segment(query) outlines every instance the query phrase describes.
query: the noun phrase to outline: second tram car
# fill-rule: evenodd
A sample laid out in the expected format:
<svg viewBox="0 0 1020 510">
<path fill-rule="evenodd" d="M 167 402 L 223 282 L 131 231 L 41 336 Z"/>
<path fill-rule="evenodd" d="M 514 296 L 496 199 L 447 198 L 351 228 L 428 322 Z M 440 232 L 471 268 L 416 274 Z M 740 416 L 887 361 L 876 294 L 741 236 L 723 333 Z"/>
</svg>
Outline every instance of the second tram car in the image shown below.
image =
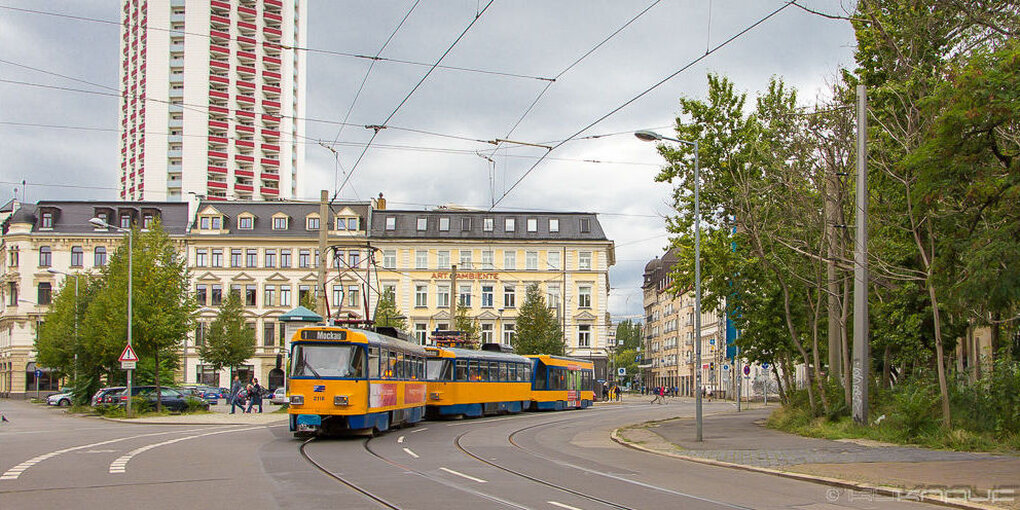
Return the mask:
<svg viewBox="0 0 1020 510">
<path fill-rule="evenodd" d="M 531 400 L 531 386 L 532 360 L 523 356 L 508 353 L 457 348 L 425 347 L 429 355 L 427 362 L 428 400 L 427 410 L 429 417 L 467 416 L 472 417 L 503 413 L 518 413 L 528 408 Z"/>
<path fill-rule="evenodd" d="M 421 421 L 425 414 L 426 398 L 425 349 L 412 343 L 364 329 L 324 326 L 299 329 L 292 338 L 289 363 L 288 391 L 290 430 L 298 434 L 330 433 L 351 430 L 385 431 L 392 426 Z"/>
<path fill-rule="evenodd" d="M 592 405 L 594 400 L 594 364 L 590 361 L 550 355 L 531 355 L 525 356 L 533 360 L 533 376 L 531 396 L 531 410 L 559 410 L 575 408 L 583 409 Z"/>
</svg>

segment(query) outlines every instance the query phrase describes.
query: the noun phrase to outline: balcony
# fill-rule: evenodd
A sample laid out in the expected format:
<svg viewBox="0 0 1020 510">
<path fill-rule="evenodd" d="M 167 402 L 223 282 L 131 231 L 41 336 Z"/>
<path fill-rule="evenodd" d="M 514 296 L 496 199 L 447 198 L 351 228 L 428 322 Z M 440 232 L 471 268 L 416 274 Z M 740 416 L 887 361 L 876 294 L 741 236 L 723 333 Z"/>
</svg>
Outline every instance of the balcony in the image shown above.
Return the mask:
<svg viewBox="0 0 1020 510">
<path fill-rule="evenodd" d="M 275 37 L 277 39 L 282 37 L 282 31 L 275 28 L 271 28 L 267 26 L 263 30 L 264 34 L 266 34 L 267 38 L 271 38 Z"/>
<path fill-rule="evenodd" d="M 211 165 L 207 167 L 209 173 L 215 173 L 222 174 L 226 175 L 228 172 L 227 168 L 223 166 L 215 166 Z"/>
<path fill-rule="evenodd" d="M 238 21 L 237 24 L 239 29 L 242 30 L 242 34 L 246 33 L 243 31 L 248 31 L 248 36 L 253 35 L 257 28 L 255 24 L 242 21 Z"/>
<path fill-rule="evenodd" d="M 230 50 L 227 47 L 214 44 L 210 44 L 210 51 L 214 53 L 220 53 L 228 55 L 230 54 Z"/>
<path fill-rule="evenodd" d="M 282 92 L 281 91 L 280 87 L 276 86 L 267 85 L 263 85 L 262 90 L 267 94 L 273 94 L 278 95 Z"/>
<path fill-rule="evenodd" d="M 262 128 L 261 132 L 264 137 L 274 138 L 278 139 L 280 136 L 280 132 L 275 130 L 263 129 Z M 264 121 L 267 115 L 263 115 Z"/>
<path fill-rule="evenodd" d="M 183 143 L 183 137 L 180 135 L 168 135 L 167 140 L 168 143 L 175 143 L 179 144 Z"/>
<path fill-rule="evenodd" d="M 240 124 L 239 124 L 235 126 L 235 130 L 239 132 L 254 133 L 254 128 L 255 127 L 246 125 Z"/>
<path fill-rule="evenodd" d="M 251 156 L 242 155 L 238 154 L 239 155 L 235 155 L 235 161 L 240 161 L 252 163 L 254 162 L 254 158 Z"/>
<path fill-rule="evenodd" d="M 213 98 L 220 98 L 222 99 L 229 100 L 229 93 L 221 91 L 214 90 L 210 90 L 209 92 L 209 96 Z"/>
<path fill-rule="evenodd" d="M 254 177 L 254 172 L 250 170 L 237 169 L 233 172 L 235 176 L 249 177 L 250 178 Z"/>
<path fill-rule="evenodd" d="M 208 182 L 207 180 L 207 186 L 211 188 L 226 189 L 227 187 L 227 183 L 218 181 L 209 180 Z"/>
<path fill-rule="evenodd" d="M 280 164 L 279 160 L 265 158 L 261 158 L 260 161 L 263 165 L 272 166 L 276 166 L 277 168 Z"/>
<path fill-rule="evenodd" d="M 264 143 L 262 146 L 262 150 L 269 152 L 279 152 L 280 148 L 278 145 L 268 144 Z"/>
<path fill-rule="evenodd" d="M 258 15 L 255 9 L 250 7 L 238 6 L 237 8 L 238 12 L 241 16 L 242 19 L 252 20 Z"/>
<path fill-rule="evenodd" d="M 230 22 L 229 18 L 222 16 L 215 15 L 211 15 L 210 20 L 213 25 L 213 28 L 218 28 L 221 30 L 229 30 Z"/>
<path fill-rule="evenodd" d="M 210 36 L 213 41 L 218 44 L 227 44 L 230 39 L 229 33 L 221 31 L 215 30 L 210 30 Z"/>
<path fill-rule="evenodd" d="M 264 0 L 264 4 L 267 6 L 271 6 L 276 8 L 277 9 L 281 9 L 282 7 L 282 2 L 279 0 Z"/>
<path fill-rule="evenodd" d="M 230 81 L 228 77 L 221 76 L 215 75 L 210 75 L 209 80 L 210 82 L 228 85 Z"/>
<path fill-rule="evenodd" d="M 169 47 L 169 51 L 172 53 L 182 53 L 185 51 L 185 47 L 183 43 L 178 43 L 176 44 L 171 44 Z"/>
<path fill-rule="evenodd" d="M 213 143 L 224 144 L 224 145 L 228 143 L 228 139 L 225 137 L 209 136 L 208 138 L 209 142 Z"/>
<path fill-rule="evenodd" d="M 246 51 L 238 51 L 237 54 L 238 57 L 241 61 L 250 65 L 256 60 L 256 56 L 254 53 Z"/>
<path fill-rule="evenodd" d="M 225 10 L 228 14 L 230 10 L 230 4 L 227 2 L 219 1 L 215 0 L 211 0 L 210 3 L 211 8 L 216 9 Z"/>
<path fill-rule="evenodd" d="M 269 100 L 263 100 L 263 106 L 271 109 L 276 110 L 278 111 L 273 113 L 277 113 L 281 106 L 281 103 L 277 101 Z"/>
<path fill-rule="evenodd" d="M 183 126 L 183 119 L 177 118 L 178 119 L 172 118 L 168 120 L 168 127 L 171 128 L 182 128 Z"/>
<path fill-rule="evenodd" d="M 215 60 L 211 60 L 210 62 L 210 66 L 215 68 L 219 68 L 230 71 L 229 70 L 231 65 L 227 62 L 219 61 Z"/>
<path fill-rule="evenodd" d="M 249 185 L 237 183 L 235 183 L 234 188 L 237 192 L 238 191 L 252 192 L 254 189 L 253 185 Z"/>
<path fill-rule="evenodd" d="M 269 71 L 268 70 L 263 72 L 263 76 L 268 78 L 272 78 L 276 80 L 281 80 L 281 74 L 277 72 Z"/>
<path fill-rule="evenodd" d="M 237 72 L 244 75 L 250 75 L 251 78 L 254 78 L 256 71 L 255 67 L 244 66 L 237 66 Z"/>
<path fill-rule="evenodd" d="M 260 175 L 263 180 L 269 181 L 273 181 L 278 182 L 279 180 L 279 174 L 275 173 L 271 173 L 263 172 Z"/>
<path fill-rule="evenodd" d="M 244 110 L 236 110 L 236 115 L 250 118 L 254 119 L 256 114 L 252 111 Z"/>
<path fill-rule="evenodd" d="M 217 159 L 223 159 L 223 160 L 227 159 L 227 154 L 226 152 L 216 151 L 211 150 L 207 152 L 210 158 Z"/>
<path fill-rule="evenodd" d="M 255 88 L 255 84 L 252 82 L 238 80 L 236 84 L 239 88 L 252 89 L 244 91 L 245 94 L 250 94 Z"/>
<path fill-rule="evenodd" d="M 261 187 L 259 192 L 265 195 L 278 196 L 279 194 L 279 190 L 275 188 L 271 188 Z"/>
<path fill-rule="evenodd" d="M 249 148 L 254 149 L 254 142 L 245 140 L 235 140 L 235 146 L 240 147 L 245 147 Z"/>
</svg>

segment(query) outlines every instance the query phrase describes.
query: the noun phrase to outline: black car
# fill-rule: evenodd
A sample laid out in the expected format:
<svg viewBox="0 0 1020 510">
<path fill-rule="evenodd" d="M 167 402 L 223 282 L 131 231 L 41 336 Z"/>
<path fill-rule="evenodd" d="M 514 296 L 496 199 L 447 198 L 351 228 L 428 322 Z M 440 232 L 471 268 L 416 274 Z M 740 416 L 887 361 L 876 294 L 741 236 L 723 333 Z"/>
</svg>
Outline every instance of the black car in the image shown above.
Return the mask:
<svg viewBox="0 0 1020 510">
<path fill-rule="evenodd" d="M 185 394 L 175 389 L 165 387 L 161 389 L 161 396 L 160 400 L 163 408 L 171 411 L 182 412 L 188 409 L 188 398 L 199 400 L 205 410 L 209 410 L 209 403 L 205 402 Z M 144 398 L 148 400 L 154 410 L 156 403 L 156 386 L 136 386 L 132 388 L 132 396 Z M 116 394 L 117 405 L 125 405 L 128 398 L 126 388 Z"/>
</svg>

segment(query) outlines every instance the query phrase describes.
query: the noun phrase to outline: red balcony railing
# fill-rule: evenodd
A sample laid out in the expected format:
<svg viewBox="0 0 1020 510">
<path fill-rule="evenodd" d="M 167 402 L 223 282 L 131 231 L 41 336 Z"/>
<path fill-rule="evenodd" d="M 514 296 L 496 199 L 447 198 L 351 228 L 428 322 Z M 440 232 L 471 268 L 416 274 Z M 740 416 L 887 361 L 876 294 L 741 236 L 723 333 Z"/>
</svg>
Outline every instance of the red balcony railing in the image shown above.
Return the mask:
<svg viewBox="0 0 1020 510">
<path fill-rule="evenodd" d="M 225 84 L 229 85 L 229 78 L 227 77 L 215 75 L 210 75 L 208 79 L 212 82 L 218 83 Z"/>
<path fill-rule="evenodd" d="M 234 173 L 236 175 L 234 176 L 254 177 L 254 172 L 249 170 L 236 169 Z"/>
<path fill-rule="evenodd" d="M 208 109 L 209 111 L 214 113 L 229 114 L 229 109 L 223 107 L 215 106 L 209 106 Z"/>
<path fill-rule="evenodd" d="M 260 188 L 260 192 L 264 195 L 274 195 L 274 196 L 279 194 L 279 190 L 274 188 L 270 188 L 262 187 Z"/>
<path fill-rule="evenodd" d="M 229 70 L 231 68 L 230 67 L 229 63 L 225 62 L 215 61 L 217 60 L 211 60 L 210 62 L 210 66 Z"/>
<path fill-rule="evenodd" d="M 213 97 L 225 99 L 229 99 L 229 93 L 220 91 L 212 90 L 211 89 L 208 96 Z"/>
<path fill-rule="evenodd" d="M 279 166 L 280 163 L 279 160 L 270 159 L 266 158 L 261 158 L 260 161 L 263 165 L 275 166 Z"/>
<path fill-rule="evenodd" d="M 235 126 L 236 130 L 250 133 L 254 133 L 254 127 L 252 126 L 248 126 L 240 124 L 239 124 Z"/>
<path fill-rule="evenodd" d="M 256 88 L 255 87 L 255 83 L 251 82 L 239 80 L 237 82 L 237 86 L 240 87 L 252 89 Z"/>
<path fill-rule="evenodd" d="M 226 182 L 214 181 L 207 181 L 208 188 L 209 187 L 215 188 L 226 189 L 227 188 L 227 184 Z"/>
<path fill-rule="evenodd" d="M 222 166 L 215 166 L 211 165 L 207 167 L 209 172 L 214 173 L 227 174 L 228 172 L 227 168 Z"/>
<path fill-rule="evenodd" d="M 235 112 L 238 116 L 242 116 L 250 118 L 255 118 L 255 113 L 250 111 L 242 110 L 236 110 L 236 112 Z"/>
<path fill-rule="evenodd" d="M 210 158 L 222 159 L 226 159 L 227 157 L 227 153 L 225 152 L 209 150 L 208 154 Z"/>
<path fill-rule="evenodd" d="M 254 148 L 254 144 L 252 141 L 242 140 L 235 140 L 235 146 L 244 147 Z"/>
<path fill-rule="evenodd" d="M 243 191 L 252 192 L 254 189 L 253 185 L 250 185 L 235 183 L 234 188 L 238 191 Z"/>
<path fill-rule="evenodd" d="M 274 173 L 268 173 L 265 172 L 261 173 L 261 178 L 265 180 L 279 181 L 279 175 Z"/>
<path fill-rule="evenodd" d="M 278 145 L 267 144 L 263 144 L 261 148 L 265 151 L 272 151 L 279 152 L 280 148 Z"/>
<path fill-rule="evenodd" d="M 267 107 L 272 108 L 279 109 L 281 105 L 281 103 L 277 101 L 267 100 L 263 100 L 263 105 Z"/>
<path fill-rule="evenodd" d="M 282 31 L 278 29 L 267 27 L 264 28 L 264 33 L 272 35 L 279 37 L 282 36 Z"/>
<path fill-rule="evenodd" d="M 238 154 L 239 155 L 235 155 L 235 160 L 238 161 L 250 162 L 253 163 L 255 159 L 251 156 L 247 156 Z"/>
<path fill-rule="evenodd" d="M 226 137 L 210 136 L 209 135 L 208 140 L 211 142 L 216 143 L 227 144 L 228 143 L 228 139 Z"/>
</svg>

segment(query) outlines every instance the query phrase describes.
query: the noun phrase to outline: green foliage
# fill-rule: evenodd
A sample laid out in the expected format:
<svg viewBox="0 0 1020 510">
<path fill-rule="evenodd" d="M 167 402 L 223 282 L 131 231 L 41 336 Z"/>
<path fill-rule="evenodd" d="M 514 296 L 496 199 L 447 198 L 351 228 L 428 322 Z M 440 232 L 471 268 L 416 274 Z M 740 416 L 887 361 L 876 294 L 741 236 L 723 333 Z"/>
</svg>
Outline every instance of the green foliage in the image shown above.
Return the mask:
<svg viewBox="0 0 1020 510">
<path fill-rule="evenodd" d="M 206 402 L 201 399 L 193 397 L 187 397 L 186 399 L 187 407 L 184 413 L 202 413 L 207 412 L 206 406 Z"/>
<path fill-rule="evenodd" d="M 308 292 L 300 299 L 299 306 L 302 306 L 314 312 L 317 310 L 317 299 L 315 293 L 310 291 Z"/>
<path fill-rule="evenodd" d="M 378 300 L 374 315 L 375 324 L 378 326 L 384 326 L 393 327 L 400 331 L 405 331 L 407 328 L 406 318 L 400 312 L 396 304 L 394 293 L 392 289 L 387 289 Z"/>
<path fill-rule="evenodd" d="M 565 346 L 562 331 L 559 323 L 546 305 L 538 285 L 534 283 L 527 285 L 525 298 L 517 316 L 516 325 L 516 333 L 513 343 L 513 347 L 518 354 L 542 354 L 561 355 L 565 353 Z"/>
<path fill-rule="evenodd" d="M 454 318 L 454 328 L 461 333 L 464 340 L 470 342 L 479 347 L 480 327 L 478 320 L 469 316 L 467 307 L 458 307 L 457 312 Z"/>
<path fill-rule="evenodd" d="M 198 346 L 199 355 L 205 363 L 213 366 L 215 370 L 220 370 L 225 367 L 233 368 L 243 363 L 255 354 L 255 341 L 254 332 L 247 327 L 244 310 L 241 304 L 239 296 L 235 293 L 229 293 L 206 334 L 205 342 Z"/>
<path fill-rule="evenodd" d="M 617 325 L 616 336 L 617 348 L 622 351 L 627 350 L 637 351 L 642 344 L 642 326 L 640 322 L 634 322 L 628 318 Z"/>
</svg>

